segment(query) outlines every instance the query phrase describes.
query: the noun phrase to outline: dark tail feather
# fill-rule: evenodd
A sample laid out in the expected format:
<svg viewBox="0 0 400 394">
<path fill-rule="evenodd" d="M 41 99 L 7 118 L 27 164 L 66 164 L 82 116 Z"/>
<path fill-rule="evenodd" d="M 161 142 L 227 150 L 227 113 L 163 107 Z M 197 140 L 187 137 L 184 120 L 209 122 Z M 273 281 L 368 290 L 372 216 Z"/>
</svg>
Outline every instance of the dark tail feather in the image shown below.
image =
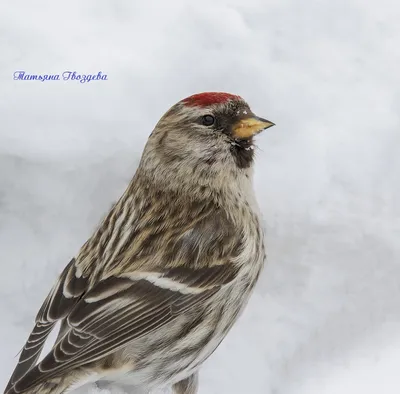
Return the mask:
<svg viewBox="0 0 400 394">
<path fill-rule="evenodd" d="M 66 383 L 66 379 L 61 378 L 57 378 L 50 381 L 41 383 L 37 385 L 31 387 L 27 389 L 18 390 L 18 382 L 7 390 L 6 388 L 5 394 L 61 394 L 67 389 L 71 382 Z"/>
<path fill-rule="evenodd" d="M 33 365 L 35 365 L 39 357 L 44 344 L 50 332 L 54 326 L 54 322 L 50 323 L 37 323 L 34 328 L 23 349 L 22 349 L 18 363 L 10 379 L 6 388 L 6 392 L 19 380 L 27 373 Z"/>
</svg>

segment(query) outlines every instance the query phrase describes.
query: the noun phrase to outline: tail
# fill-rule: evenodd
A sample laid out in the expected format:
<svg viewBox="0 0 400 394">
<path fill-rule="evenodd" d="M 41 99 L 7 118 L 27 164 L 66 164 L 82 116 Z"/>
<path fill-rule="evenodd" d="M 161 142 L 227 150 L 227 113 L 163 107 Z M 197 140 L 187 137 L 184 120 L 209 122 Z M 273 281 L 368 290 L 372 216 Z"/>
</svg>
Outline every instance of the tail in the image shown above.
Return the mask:
<svg viewBox="0 0 400 394">
<path fill-rule="evenodd" d="M 14 385 L 12 385 L 9 389 L 8 386 L 4 394 L 62 394 L 76 382 L 77 375 L 71 374 L 69 376 L 59 377 L 50 379 L 36 385 L 23 384 L 27 382 L 24 382 L 22 378 L 21 381 L 17 381 Z"/>
<path fill-rule="evenodd" d="M 26 390 L 20 391 L 19 392 L 17 388 L 15 385 L 11 387 L 8 391 L 5 392 L 5 394 L 60 394 L 64 392 L 64 391 L 68 388 L 64 386 L 56 383 L 50 382 L 49 383 L 45 382 L 46 383 L 41 383 Z"/>
</svg>

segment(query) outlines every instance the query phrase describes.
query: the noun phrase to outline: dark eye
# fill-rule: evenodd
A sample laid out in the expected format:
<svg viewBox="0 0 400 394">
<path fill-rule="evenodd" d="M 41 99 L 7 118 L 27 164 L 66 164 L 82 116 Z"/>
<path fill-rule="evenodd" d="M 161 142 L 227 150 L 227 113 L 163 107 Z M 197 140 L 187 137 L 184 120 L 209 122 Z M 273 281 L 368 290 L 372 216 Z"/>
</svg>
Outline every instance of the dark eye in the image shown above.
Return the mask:
<svg viewBox="0 0 400 394">
<path fill-rule="evenodd" d="M 204 117 L 203 115 L 202 121 L 203 125 L 208 126 L 210 126 L 214 124 L 215 120 L 215 118 L 211 115 L 205 115 Z"/>
</svg>

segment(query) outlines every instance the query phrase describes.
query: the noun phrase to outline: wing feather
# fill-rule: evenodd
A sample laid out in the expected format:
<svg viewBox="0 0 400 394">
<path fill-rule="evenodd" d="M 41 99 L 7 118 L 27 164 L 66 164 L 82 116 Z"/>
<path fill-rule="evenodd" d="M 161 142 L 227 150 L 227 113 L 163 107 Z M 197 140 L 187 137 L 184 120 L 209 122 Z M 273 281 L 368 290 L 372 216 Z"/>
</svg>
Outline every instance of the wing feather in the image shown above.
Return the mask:
<svg viewBox="0 0 400 394">
<path fill-rule="evenodd" d="M 133 279 L 111 277 L 106 279 L 87 292 L 71 311 L 67 319 L 69 329 L 53 348 L 51 352 L 35 367 L 28 371 L 23 378 L 14 385 L 17 392 L 25 390 L 48 379 L 61 375 L 80 365 L 92 362 L 116 351 L 130 342 L 149 334 L 175 319 L 180 314 L 212 297 L 223 285 L 234 279 L 236 271 L 233 265 L 226 264 L 217 270 L 214 268 L 197 270 L 188 268 L 180 271 L 174 269 L 163 272 L 147 273 L 147 278 Z M 156 284 L 160 278 L 167 279 L 172 282 L 170 288 L 160 287 Z M 190 285 L 191 292 L 185 293 L 179 291 L 180 285 Z"/>
<path fill-rule="evenodd" d="M 77 275 L 79 273 L 77 269 L 74 258 L 65 268 L 57 281 L 43 303 L 35 319 L 35 325 L 22 351 L 17 365 L 11 377 L 7 386 L 6 391 L 27 373 L 37 361 L 43 348 L 45 341 L 58 320 L 65 318 L 79 300 L 84 292 L 87 285 L 87 278 Z"/>
</svg>

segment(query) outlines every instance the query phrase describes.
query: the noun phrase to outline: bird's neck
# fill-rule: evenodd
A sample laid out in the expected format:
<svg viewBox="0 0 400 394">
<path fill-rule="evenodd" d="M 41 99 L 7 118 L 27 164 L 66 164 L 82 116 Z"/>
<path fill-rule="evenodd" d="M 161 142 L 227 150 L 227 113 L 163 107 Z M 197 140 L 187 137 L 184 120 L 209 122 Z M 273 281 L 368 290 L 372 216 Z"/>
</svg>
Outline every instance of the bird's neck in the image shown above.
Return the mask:
<svg viewBox="0 0 400 394">
<path fill-rule="evenodd" d="M 133 187 L 140 185 L 140 187 L 149 190 L 158 190 L 167 193 L 183 195 L 195 198 L 200 198 L 216 196 L 224 197 L 228 197 L 236 195 L 244 195 L 252 192 L 252 187 L 253 173 L 252 168 L 244 169 L 233 169 L 204 167 L 200 165 L 192 167 L 182 166 L 177 165 L 172 168 L 161 166 L 157 168 L 139 167 L 131 183 Z"/>
</svg>

